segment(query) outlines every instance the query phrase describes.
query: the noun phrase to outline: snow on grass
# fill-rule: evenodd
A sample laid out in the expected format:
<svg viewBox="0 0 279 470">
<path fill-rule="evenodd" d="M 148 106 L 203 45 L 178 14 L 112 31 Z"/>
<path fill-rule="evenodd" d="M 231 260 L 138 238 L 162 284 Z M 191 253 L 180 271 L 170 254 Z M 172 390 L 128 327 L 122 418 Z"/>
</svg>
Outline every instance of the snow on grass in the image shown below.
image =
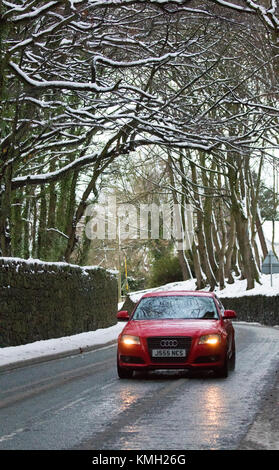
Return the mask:
<svg viewBox="0 0 279 470">
<path fill-rule="evenodd" d="M 260 280 L 261 284 L 256 283 L 254 289 L 247 290 L 247 281 L 236 279 L 234 284 L 227 284 L 225 288 L 221 290 L 217 287 L 214 291 L 218 297 L 238 297 L 254 295 L 261 295 L 272 296 L 279 295 L 279 273 L 277 273 L 272 275 L 272 287 L 271 284 L 271 276 L 268 274 L 262 274 Z M 196 279 L 189 279 L 191 280 L 171 283 L 155 288 L 135 292 L 130 295 L 130 297 L 133 302 L 137 302 L 146 292 L 153 292 L 183 290 L 196 290 Z M 206 287 L 202 291 L 208 291 L 210 287 Z"/>
</svg>

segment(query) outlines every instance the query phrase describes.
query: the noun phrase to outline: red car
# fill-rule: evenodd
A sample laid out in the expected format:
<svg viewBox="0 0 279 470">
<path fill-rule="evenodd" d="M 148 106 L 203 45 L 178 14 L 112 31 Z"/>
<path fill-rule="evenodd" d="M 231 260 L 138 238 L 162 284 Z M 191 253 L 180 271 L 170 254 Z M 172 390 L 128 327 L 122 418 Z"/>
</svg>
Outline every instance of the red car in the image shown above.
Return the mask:
<svg viewBox="0 0 279 470">
<path fill-rule="evenodd" d="M 118 312 L 117 317 L 119 321 L 128 321 L 118 338 L 117 363 L 118 374 L 120 378 L 131 378 L 134 371 L 161 369 L 189 369 L 193 370 L 206 369 L 214 370 L 218 377 L 227 377 L 229 368 L 234 369 L 235 361 L 235 333 L 231 320 L 237 317 L 233 310 L 225 310 L 220 301 L 214 293 L 194 291 L 171 291 L 145 294 L 139 301 L 130 317 L 127 311 Z"/>
</svg>

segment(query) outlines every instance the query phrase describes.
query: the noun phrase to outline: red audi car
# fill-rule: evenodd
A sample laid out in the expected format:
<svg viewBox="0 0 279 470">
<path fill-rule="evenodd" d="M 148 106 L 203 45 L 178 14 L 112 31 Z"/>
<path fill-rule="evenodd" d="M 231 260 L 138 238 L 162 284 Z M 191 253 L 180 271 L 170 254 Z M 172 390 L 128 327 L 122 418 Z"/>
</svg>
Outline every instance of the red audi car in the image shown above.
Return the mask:
<svg viewBox="0 0 279 470">
<path fill-rule="evenodd" d="M 233 310 L 225 310 L 220 301 L 214 293 L 194 291 L 170 291 L 145 294 L 140 300 L 130 317 L 127 311 L 118 312 L 117 317 L 119 321 L 128 321 L 118 338 L 117 363 L 118 374 L 120 378 L 131 378 L 134 371 L 161 369 L 189 369 L 193 370 L 212 369 L 218 377 L 227 377 L 230 369 L 234 369 L 235 363 L 235 333 L 231 320 L 237 317 Z"/>
</svg>

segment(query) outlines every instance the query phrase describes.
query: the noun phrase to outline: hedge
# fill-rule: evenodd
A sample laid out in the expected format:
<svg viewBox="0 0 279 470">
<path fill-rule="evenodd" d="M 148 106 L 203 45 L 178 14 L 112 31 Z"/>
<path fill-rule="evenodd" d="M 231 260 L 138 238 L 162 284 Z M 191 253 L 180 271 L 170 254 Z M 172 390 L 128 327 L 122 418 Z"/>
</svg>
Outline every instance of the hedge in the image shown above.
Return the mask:
<svg viewBox="0 0 279 470">
<path fill-rule="evenodd" d="M 272 326 L 279 325 L 279 295 L 275 296 L 254 295 L 252 296 L 247 295 L 235 298 L 220 298 L 221 301 L 225 309 L 235 310 L 237 317 L 237 321 L 258 322 L 267 326 Z M 122 310 L 126 310 L 131 314 L 136 304 L 128 295 L 122 307 Z"/>
</svg>

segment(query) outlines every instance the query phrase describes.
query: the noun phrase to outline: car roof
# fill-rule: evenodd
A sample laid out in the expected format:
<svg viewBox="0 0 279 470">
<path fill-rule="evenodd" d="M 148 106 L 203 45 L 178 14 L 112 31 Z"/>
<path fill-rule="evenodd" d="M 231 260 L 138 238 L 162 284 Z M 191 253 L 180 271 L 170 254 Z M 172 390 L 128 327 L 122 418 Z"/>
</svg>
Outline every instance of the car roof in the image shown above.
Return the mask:
<svg viewBox="0 0 279 470">
<path fill-rule="evenodd" d="M 142 296 L 142 298 L 151 297 L 172 296 L 198 296 L 211 297 L 216 298 L 216 297 L 215 293 L 206 291 L 186 291 L 180 290 L 176 291 L 172 290 L 174 291 L 160 291 L 147 293 Z"/>
</svg>

